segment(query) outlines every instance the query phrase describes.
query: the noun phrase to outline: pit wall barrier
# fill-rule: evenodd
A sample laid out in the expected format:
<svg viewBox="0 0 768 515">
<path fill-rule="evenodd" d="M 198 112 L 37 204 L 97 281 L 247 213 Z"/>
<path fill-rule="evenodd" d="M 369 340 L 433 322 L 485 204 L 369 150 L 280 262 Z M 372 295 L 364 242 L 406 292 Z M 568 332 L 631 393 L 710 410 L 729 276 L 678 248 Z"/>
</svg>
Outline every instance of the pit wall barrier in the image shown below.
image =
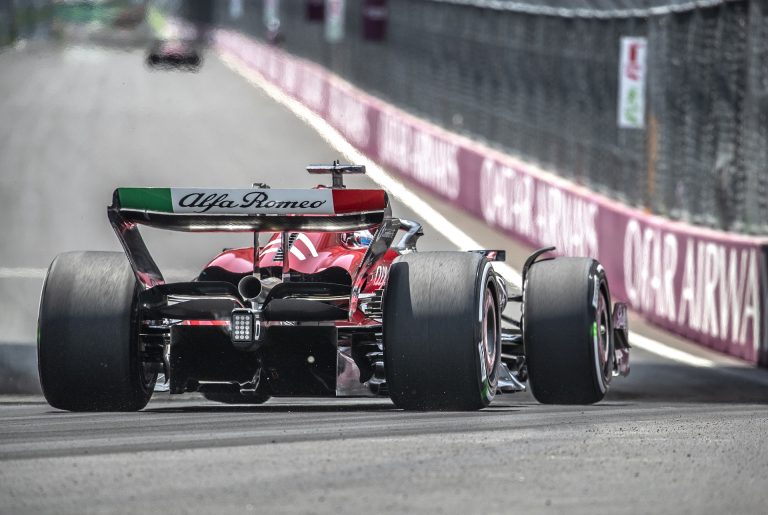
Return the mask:
<svg viewBox="0 0 768 515">
<path fill-rule="evenodd" d="M 606 269 L 614 300 L 626 300 L 632 308 L 657 325 L 700 344 L 768 368 L 768 332 L 765 301 L 768 297 L 768 238 L 757 238 L 710 230 L 646 214 L 567 181 L 520 160 L 426 122 L 360 90 L 320 66 L 237 32 L 218 28 L 213 35 L 214 46 L 221 54 L 232 56 L 326 120 L 360 151 L 404 180 L 419 185 L 526 244 L 537 247 L 554 245 L 563 256 L 596 256 Z"/>
</svg>

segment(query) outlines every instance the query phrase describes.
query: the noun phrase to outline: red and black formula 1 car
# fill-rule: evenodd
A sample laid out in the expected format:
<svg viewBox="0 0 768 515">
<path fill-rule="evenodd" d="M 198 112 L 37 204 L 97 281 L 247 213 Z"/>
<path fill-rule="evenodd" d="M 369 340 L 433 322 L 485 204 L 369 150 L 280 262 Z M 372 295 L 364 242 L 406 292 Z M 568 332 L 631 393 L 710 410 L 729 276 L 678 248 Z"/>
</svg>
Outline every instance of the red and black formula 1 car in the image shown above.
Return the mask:
<svg viewBox="0 0 768 515">
<path fill-rule="evenodd" d="M 399 408 L 422 410 L 475 410 L 488 406 L 498 392 L 522 391 L 527 380 L 536 399 L 544 403 L 587 404 L 602 400 L 613 376 L 628 373 L 627 319 L 624 304 L 613 305 L 602 265 L 590 258 L 544 258 L 547 248 L 535 253 L 524 263 L 522 291 L 508 291 L 504 279 L 493 269 L 493 262 L 504 258 L 502 251 L 416 252 L 416 242 L 423 233 L 419 223 L 392 217 L 387 194 L 381 190 L 344 189 L 343 173 L 364 173 L 364 167 L 338 164 L 308 167 L 308 172 L 332 174 L 333 186 L 310 189 L 271 189 L 261 183 L 249 189 L 161 188 L 118 188 L 107 213 L 126 254 L 103 252 L 61 253 L 50 265 L 41 298 L 38 333 L 39 372 L 45 397 L 53 407 L 69 410 L 139 410 L 148 403 L 160 373 L 171 393 L 200 392 L 209 399 L 226 403 L 261 403 L 274 396 L 389 396 Z M 139 224 L 178 231 L 253 231 L 255 246 L 222 251 L 191 281 L 167 284 L 139 234 Z M 509 328 L 502 328 L 502 312 L 508 301 L 521 303 L 521 319 L 508 319 Z"/>
<path fill-rule="evenodd" d="M 200 47 L 195 41 L 179 39 L 177 40 L 155 40 L 147 52 L 146 63 L 150 68 L 179 69 L 197 70 L 202 63 L 202 56 Z"/>
</svg>

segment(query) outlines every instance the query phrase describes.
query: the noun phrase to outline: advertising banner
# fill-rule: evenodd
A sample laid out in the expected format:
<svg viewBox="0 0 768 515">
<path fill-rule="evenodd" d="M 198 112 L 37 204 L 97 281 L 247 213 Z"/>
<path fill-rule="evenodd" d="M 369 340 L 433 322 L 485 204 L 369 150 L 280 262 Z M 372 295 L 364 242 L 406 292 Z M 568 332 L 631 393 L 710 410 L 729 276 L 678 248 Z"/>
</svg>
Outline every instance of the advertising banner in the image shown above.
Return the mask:
<svg viewBox="0 0 768 515">
<path fill-rule="evenodd" d="M 367 40 L 378 41 L 386 39 L 386 33 L 388 14 L 387 0 L 364 0 L 362 16 L 363 18 L 363 38 Z"/>
<path fill-rule="evenodd" d="M 229 7 L 229 15 L 231 19 L 238 19 L 242 17 L 243 11 L 243 0 L 230 0 Z"/>
<path fill-rule="evenodd" d="M 344 33 L 345 29 L 344 25 L 345 17 L 345 0 L 326 0 L 325 7 L 325 36 L 327 41 L 333 43 L 338 42 L 344 39 Z"/>
<path fill-rule="evenodd" d="M 644 128 L 645 122 L 645 95 L 647 39 L 642 37 L 622 37 L 620 43 L 619 88 L 618 111 L 618 127 L 623 128 Z"/>
<path fill-rule="evenodd" d="M 264 24 L 270 31 L 275 30 L 279 27 L 280 23 L 279 10 L 279 0 L 265 0 L 264 4 L 263 19 Z"/>
</svg>

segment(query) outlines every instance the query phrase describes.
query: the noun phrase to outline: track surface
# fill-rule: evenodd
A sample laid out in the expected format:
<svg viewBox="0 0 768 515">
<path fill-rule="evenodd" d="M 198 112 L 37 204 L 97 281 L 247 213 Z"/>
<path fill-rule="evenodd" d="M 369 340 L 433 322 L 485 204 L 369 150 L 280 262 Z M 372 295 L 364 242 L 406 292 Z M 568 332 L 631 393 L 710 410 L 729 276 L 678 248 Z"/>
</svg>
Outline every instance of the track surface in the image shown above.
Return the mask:
<svg viewBox="0 0 768 515">
<path fill-rule="evenodd" d="M 159 395 L 144 413 L 132 414 L 73 414 L 54 411 L 38 398 L 0 397 L 0 513 L 250 512 L 333 513 L 387 512 L 504 513 L 512 511 L 590 513 L 600 509 L 615 513 L 762 513 L 768 501 L 768 381 L 765 374 L 722 359 L 715 369 L 692 368 L 634 350 L 631 377 L 615 383 L 607 401 L 592 407 L 552 407 L 537 405 L 528 394 L 503 396 L 481 413 L 402 413 L 385 400 L 278 400 L 259 407 L 225 407 L 195 397 L 173 402 Z M 210 56 L 199 74 L 146 71 L 141 53 L 91 48 L 40 47 L 0 53 L 0 210 L 4 222 L 0 250 L 0 323 L 3 341 L 31 344 L 41 279 L 36 275 L 59 251 L 83 249 L 120 250 L 104 215 L 113 188 L 119 185 L 244 185 L 263 180 L 274 186 L 310 186 L 312 180 L 301 171 L 308 162 L 329 162 L 339 156 L 310 129 Z M 161 267 L 172 269 L 171 278 L 185 278 L 201 267 L 217 248 L 248 243 L 248 236 L 203 236 L 153 232 L 148 239 Z M 447 214 L 490 247 L 506 247 L 515 265 L 526 250 L 449 210 Z M 427 226 L 422 249 L 451 248 L 438 232 Z M 420 219 L 395 201 L 395 214 Z M 370 186 L 363 178 L 352 185 Z"/>
</svg>

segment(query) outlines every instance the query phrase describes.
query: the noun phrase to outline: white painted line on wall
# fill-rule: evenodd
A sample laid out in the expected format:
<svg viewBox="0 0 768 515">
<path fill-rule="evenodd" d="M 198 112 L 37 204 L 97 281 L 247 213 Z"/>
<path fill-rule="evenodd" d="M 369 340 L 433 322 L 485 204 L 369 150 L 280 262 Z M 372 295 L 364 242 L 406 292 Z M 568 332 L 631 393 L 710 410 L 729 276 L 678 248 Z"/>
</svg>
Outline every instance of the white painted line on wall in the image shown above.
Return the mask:
<svg viewBox="0 0 768 515">
<path fill-rule="evenodd" d="M 324 119 L 268 81 L 258 72 L 242 64 L 238 59 L 220 52 L 221 60 L 232 70 L 263 91 L 274 100 L 287 108 L 312 128 L 334 148 L 352 162 L 365 165 L 369 177 L 410 209 L 419 214 L 424 221 L 436 229 L 447 239 L 459 249 L 464 250 L 480 249 L 482 246 L 422 199 L 416 194 L 353 146 L 334 128 Z M 661 357 L 696 367 L 710 368 L 715 366 L 714 362 L 672 347 L 630 331 L 630 343 L 634 346 Z M 520 286 L 522 282 L 521 273 L 505 263 L 494 263 L 494 268 L 510 283 Z"/>
<path fill-rule="evenodd" d="M 629 339 L 631 346 L 638 348 L 665 358 L 699 368 L 711 368 L 716 366 L 715 362 L 674 348 L 652 339 L 641 335 L 635 332 L 630 332 Z"/>
</svg>

